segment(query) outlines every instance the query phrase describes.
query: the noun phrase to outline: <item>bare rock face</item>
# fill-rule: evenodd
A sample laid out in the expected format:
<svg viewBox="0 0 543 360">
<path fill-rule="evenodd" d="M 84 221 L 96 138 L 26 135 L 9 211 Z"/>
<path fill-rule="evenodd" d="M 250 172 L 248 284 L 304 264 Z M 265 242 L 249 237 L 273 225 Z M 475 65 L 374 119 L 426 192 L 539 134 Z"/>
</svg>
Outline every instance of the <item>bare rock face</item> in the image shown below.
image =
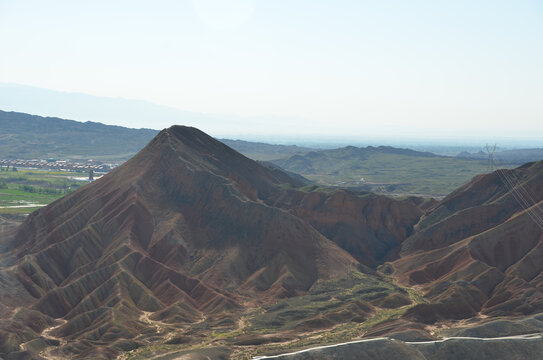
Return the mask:
<svg viewBox="0 0 543 360">
<path fill-rule="evenodd" d="M 325 194 L 288 190 L 303 184 L 284 173 L 261 166 L 194 128 L 176 126 L 163 131 L 136 156 L 104 177 L 30 215 L 20 227 L 0 241 L 0 353 L 27 352 L 33 347 L 64 357 L 113 358 L 120 352 L 135 348 L 143 341 L 151 341 L 159 323 L 184 328 L 203 323 L 210 327 L 236 323 L 240 311 L 248 306 L 306 293 L 317 281 L 346 275 L 352 270 L 376 265 L 387 256 L 392 256 L 419 218 L 421 211 L 416 205 L 374 195 L 339 191 Z M 44 342 L 57 343 L 58 347 L 50 350 Z"/>
<path fill-rule="evenodd" d="M 339 190 L 332 193 L 312 192 L 313 193 L 293 192 L 288 193 L 288 203 L 281 203 L 276 205 L 290 209 L 291 213 L 306 221 L 328 238 L 347 251 L 365 266 L 375 267 L 385 260 L 394 259 L 401 244 L 413 231 L 413 225 L 417 223 L 422 213 L 418 206 L 406 201 L 397 201 L 390 198 L 369 193 L 354 192 L 347 190 Z"/>
<path fill-rule="evenodd" d="M 425 289 L 430 304 L 421 304 L 411 309 L 405 316 L 411 319 L 430 323 L 447 318 L 460 319 L 472 317 L 480 313 L 492 316 L 503 316 L 529 314 L 543 310 L 543 166 L 543 162 L 528 164 L 514 170 L 498 170 L 493 173 L 479 176 L 447 197 L 424 215 L 416 227 L 416 232 L 403 243 L 400 259 L 393 264 L 400 281 L 407 285 L 418 285 Z"/>
</svg>

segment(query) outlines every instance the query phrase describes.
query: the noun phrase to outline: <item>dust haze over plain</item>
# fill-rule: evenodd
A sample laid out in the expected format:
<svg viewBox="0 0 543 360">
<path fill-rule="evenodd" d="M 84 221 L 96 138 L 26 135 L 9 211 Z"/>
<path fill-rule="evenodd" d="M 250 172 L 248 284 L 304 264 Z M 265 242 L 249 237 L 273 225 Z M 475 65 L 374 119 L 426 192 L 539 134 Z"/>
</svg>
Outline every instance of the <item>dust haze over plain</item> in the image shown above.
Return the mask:
<svg viewBox="0 0 543 360">
<path fill-rule="evenodd" d="M 0 42 L 4 56 L 0 56 L 0 82 L 50 90 L 66 94 L 51 105 L 47 96 L 18 101 L 0 100 L 2 109 L 130 126 L 160 129 L 176 123 L 195 125 L 216 136 L 260 137 L 264 135 L 279 139 L 299 134 L 309 137 L 422 139 L 472 138 L 476 141 L 508 138 L 536 142 L 543 128 L 542 114 L 543 72 L 540 66 L 543 59 L 543 6 L 537 1 L 497 2 L 490 1 L 470 2 L 387 1 L 376 3 L 365 1 L 314 2 L 310 1 L 207 0 L 146 2 L 132 1 L 77 3 L 64 0 L 47 2 L 2 0 L 0 4 Z M 64 110 L 73 99 L 73 93 L 117 99 L 100 108 L 80 107 L 79 111 Z M 168 107 L 154 117 L 138 116 L 122 111 L 122 98 L 144 101 L 149 108 Z"/>
</svg>

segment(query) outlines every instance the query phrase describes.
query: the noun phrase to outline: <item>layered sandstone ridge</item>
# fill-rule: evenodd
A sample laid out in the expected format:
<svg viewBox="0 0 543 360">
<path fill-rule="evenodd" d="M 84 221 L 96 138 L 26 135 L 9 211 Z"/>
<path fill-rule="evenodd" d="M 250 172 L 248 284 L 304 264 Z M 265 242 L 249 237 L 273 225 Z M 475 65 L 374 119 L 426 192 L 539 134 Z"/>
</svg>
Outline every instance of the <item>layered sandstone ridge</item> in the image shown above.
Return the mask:
<svg viewBox="0 0 543 360">
<path fill-rule="evenodd" d="M 477 316 L 505 316 L 531 314 L 543 310 L 543 226 L 543 162 L 527 164 L 514 170 L 499 170 L 489 174 L 479 176 L 444 199 L 424 216 L 416 227 L 417 231 L 403 243 L 401 258 L 393 264 L 400 281 L 406 285 L 422 287 L 430 304 L 422 304 L 412 309 L 406 316 L 418 321 L 432 322 L 448 318 L 459 319 Z"/>
<path fill-rule="evenodd" d="M 102 178 L 34 213 L 11 235 L 4 238 L 0 247 L 0 284 L 2 316 L 0 330 L 0 353 L 23 353 L 36 349 L 33 354 L 70 357 L 111 358 L 142 343 L 150 342 L 163 325 L 184 329 L 232 326 L 238 321 L 239 313 L 248 307 L 305 293 L 318 281 L 348 275 L 353 269 L 366 270 L 390 256 L 412 230 L 421 213 L 417 206 L 376 195 L 341 191 L 325 193 L 294 190 L 304 184 L 280 171 L 266 168 L 250 160 L 195 128 L 176 126 L 163 131 L 132 159 Z"/>
</svg>

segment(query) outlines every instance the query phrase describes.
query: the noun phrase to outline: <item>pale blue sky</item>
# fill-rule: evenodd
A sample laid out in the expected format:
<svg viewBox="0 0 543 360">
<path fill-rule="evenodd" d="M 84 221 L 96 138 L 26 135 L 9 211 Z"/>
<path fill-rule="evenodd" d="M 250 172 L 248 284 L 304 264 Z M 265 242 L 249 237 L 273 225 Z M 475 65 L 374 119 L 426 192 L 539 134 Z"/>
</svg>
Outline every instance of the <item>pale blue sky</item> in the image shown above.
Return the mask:
<svg viewBox="0 0 543 360">
<path fill-rule="evenodd" d="M 344 136 L 457 136 L 482 133 L 498 136 L 531 136 L 543 133 L 543 0 L 449 0 L 402 1 L 328 0 L 192 0 L 116 1 L 50 0 L 0 0 L 0 82 L 22 84 L 56 90 L 144 100 L 197 113 L 216 113 L 250 117 L 274 117 L 288 119 L 275 126 L 270 121 L 260 124 L 255 120 L 250 130 L 254 133 L 288 134 L 306 129 L 309 133 Z M 232 132 L 247 133 L 247 124 L 235 124 Z M 163 127 L 149 123 L 134 123 L 133 127 Z"/>
</svg>

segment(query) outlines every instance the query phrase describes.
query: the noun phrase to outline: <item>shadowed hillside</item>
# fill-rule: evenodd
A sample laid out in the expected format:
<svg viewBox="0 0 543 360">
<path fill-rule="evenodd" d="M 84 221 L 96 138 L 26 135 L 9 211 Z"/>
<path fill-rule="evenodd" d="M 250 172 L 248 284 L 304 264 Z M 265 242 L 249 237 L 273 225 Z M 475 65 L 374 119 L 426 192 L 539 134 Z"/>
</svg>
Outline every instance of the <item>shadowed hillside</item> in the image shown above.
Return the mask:
<svg viewBox="0 0 543 360">
<path fill-rule="evenodd" d="M 366 272 L 367 289 L 361 294 L 373 293 L 372 287 L 380 288 L 371 299 L 382 297 L 400 289 L 382 283 L 370 268 L 391 255 L 411 232 L 422 211 L 411 201 L 402 202 L 367 193 L 337 191 L 326 193 L 295 190 L 305 184 L 276 169 L 263 167 L 194 128 L 173 127 L 161 132 L 135 157 L 100 179 L 30 215 L 21 226 L 2 237 L 0 261 L 0 283 L 2 315 L 0 353 L 40 353 L 45 356 L 112 358 L 122 351 L 165 340 L 176 334 L 191 342 L 200 342 L 216 328 L 231 332 L 240 326 L 243 313 L 278 300 L 308 294 L 321 281 L 352 277 L 353 272 Z M 366 317 L 380 306 L 365 303 L 365 297 L 354 297 L 361 304 L 349 306 L 351 300 L 294 318 L 287 316 L 269 325 L 264 317 L 260 324 L 279 328 L 293 326 L 303 331 Z M 334 287 L 325 291 L 339 294 L 346 289 Z M 350 280 L 345 287 L 359 286 Z M 325 321 L 316 320 L 330 312 Z M 341 316 L 331 314 L 340 311 Z"/>
</svg>

